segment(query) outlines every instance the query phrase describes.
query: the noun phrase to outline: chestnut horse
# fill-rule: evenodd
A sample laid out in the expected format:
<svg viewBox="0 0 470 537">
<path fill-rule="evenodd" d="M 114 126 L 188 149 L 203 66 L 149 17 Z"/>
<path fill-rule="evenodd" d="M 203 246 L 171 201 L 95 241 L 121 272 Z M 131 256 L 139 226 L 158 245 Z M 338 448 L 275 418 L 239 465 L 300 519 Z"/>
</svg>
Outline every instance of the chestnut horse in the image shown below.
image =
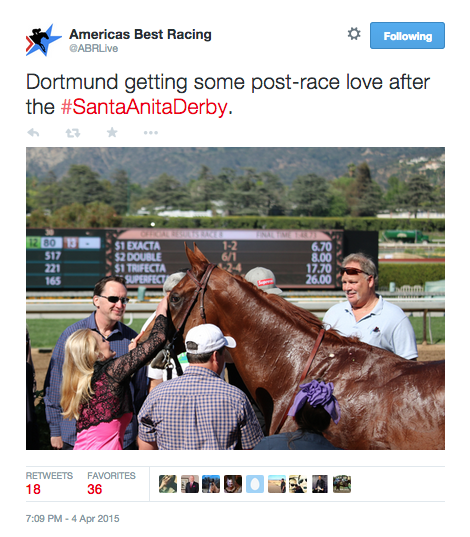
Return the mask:
<svg viewBox="0 0 470 537">
<path fill-rule="evenodd" d="M 265 293 L 244 279 L 212 266 L 195 244 L 193 253 L 186 245 L 186 253 L 192 269 L 173 289 L 169 298 L 169 310 L 173 326 L 182 328 L 175 341 L 178 353 L 183 351 L 183 338 L 189 329 L 206 321 L 219 326 L 223 333 L 234 337 L 238 346 L 229 350 L 236 367 L 250 392 L 263 412 L 269 434 L 274 434 L 298 389 L 302 374 L 322 327 L 321 321 L 311 313 L 293 305 L 281 297 Z M 337 426 L 333 422 L 324 436 L 336 446 L 346 449 L 445 449 L 445 362 L 415 362 L 404 359 L 390 352 L 361 342 L 356 338 L 346 338 L 331 329 L 326 331 L 303 382 L 318 379 L 333 383 L 335 395 L 341 408 L 341 418 Z M 296 430 L 296 425 L 292 418 L 288 418 L 280 432 Z M 205 282 L 198 299 L 198 287 L 201 280 Z"/>
</svg>

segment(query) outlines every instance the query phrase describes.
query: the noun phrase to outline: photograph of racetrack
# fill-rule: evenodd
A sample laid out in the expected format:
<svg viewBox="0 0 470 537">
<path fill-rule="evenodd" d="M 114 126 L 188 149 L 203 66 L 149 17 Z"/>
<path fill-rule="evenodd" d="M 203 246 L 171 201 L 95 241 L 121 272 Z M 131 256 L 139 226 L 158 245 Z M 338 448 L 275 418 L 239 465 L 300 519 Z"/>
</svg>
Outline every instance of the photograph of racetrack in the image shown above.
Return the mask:
<svg viewBox="0 0 470 537">
<path fill-rule="evenodd" d="M 445 450 L 445 157 L 443 148 L 370 148 L 28 148 L 27 153 L 27 449 L 162 449 Z M 202 431 L 188 423 L 217 422 L 222 411 L 225 425 Z M 347 475 L 330 485 L 334 492 L 347 492 Z M 88 349 L 86 377 L 79 373 L 84 349 Z M 230 416 L 226 402 L 237 400 L 237 411 Z M 198 403 L 191 406 L 181 394 L 191 394 Z M 215 483 L 202 478 L 202 490 Z M 209 397 L 218 403 L 203 404 Z"/>
</svg>

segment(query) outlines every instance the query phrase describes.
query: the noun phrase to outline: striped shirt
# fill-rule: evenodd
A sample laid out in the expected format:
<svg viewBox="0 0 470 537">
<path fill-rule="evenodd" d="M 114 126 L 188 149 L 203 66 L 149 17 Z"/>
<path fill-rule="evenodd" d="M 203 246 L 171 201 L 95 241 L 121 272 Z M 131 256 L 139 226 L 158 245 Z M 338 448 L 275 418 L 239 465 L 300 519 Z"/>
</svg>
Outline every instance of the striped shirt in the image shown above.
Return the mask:
<svg viewBox="0 0 470 537">
<path fill-rule="evenodd" d="M 225 382 L 214 372 L 201 366 L 189 365 L 182 376 L 163 383 L 151 391 L 139 414 L 139 437 L 146 442 L 156 442 L 159 449 L 176 450 L 187 450 L 234 449 L 238 446 L 244 449 L 252 449 L 263 437 L 259 423 L 245 394 L 237 388 Z"/>
<path fill-rule="evenodd" d="M 61 335 L 54 349 L 45 381 L 45 395 L 44 399 L 46 410 L 46 417 L 49 425 L 51 437 L 61 437 L 64 442 L 74 446 L 76 439 L 76 420 L 64 420 L 61 414 L 62 410 L 60 405 L 61 395 L 62 371 L 65 355 L 65 344 L 68 337 L 77 330 L 87 328 L 99 332 L 95 322 L 95 313 L 88 317 L 68 327 Z M 147 381 L 144 367 L 134 374 L 130 383 L 131 392 L 134 404 L 134 416 L 126 431 L 124 438 L 124 449 L 135 441 L 137 434 L 137 423 L 136 416 L 147 394 Z M 116 358 L 127 353 L 130 340 L 136 336 L 136 332 L 121 322 L 117 322 L 114 329 L 108 338 L 111 350 L 116 352 Z"/>
</svg>

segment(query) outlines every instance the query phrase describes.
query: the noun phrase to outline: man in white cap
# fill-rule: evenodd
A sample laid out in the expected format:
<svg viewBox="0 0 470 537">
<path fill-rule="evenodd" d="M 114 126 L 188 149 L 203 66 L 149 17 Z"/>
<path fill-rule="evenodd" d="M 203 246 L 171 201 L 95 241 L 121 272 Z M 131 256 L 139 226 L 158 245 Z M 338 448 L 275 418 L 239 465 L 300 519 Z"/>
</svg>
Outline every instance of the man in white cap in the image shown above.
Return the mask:
<svg viewBox="0 0 470 537">
<path fill-rule="evenodd" d="M 273 272 L 271 270 L 261 267 L 256 267 L 248 272 L 245 276 L 246 280 L 255 285 L 260 289 L 268 294 L 274 294 L 278 295 L 282 294 L 282 290 L 276 287 L 276 279 Z"/>
<path fill-rule="evenodd" d="M 185 342 L 189 365 L 182 376 L 161 384 L 150 393 L 143 405 L 138 417 L 139 425 L 139 449 L 252 449 L 264 437 L 252 408 L 245 394 L 240 390 L 221 379 L 220 374 L 225 362 L 226 347 L 235 349 L 236 341 L 229 336 L 225 336 L 217 326 L 210 324 L 205 324 L 192 328 L 187 334 Z"/>
</svg>

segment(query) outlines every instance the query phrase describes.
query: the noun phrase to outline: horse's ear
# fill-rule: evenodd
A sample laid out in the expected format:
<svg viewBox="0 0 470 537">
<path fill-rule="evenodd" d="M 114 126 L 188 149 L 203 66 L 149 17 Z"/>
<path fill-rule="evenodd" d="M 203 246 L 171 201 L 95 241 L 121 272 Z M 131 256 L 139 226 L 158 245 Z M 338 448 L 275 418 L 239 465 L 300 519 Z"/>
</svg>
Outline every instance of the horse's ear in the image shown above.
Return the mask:
<svg viewBox="0 0 470 537">
<path fill-rule="evenodd" d="M 209 264 L 210 264 L 209 260 L 207 259 L 198 247 L 196 243 L 194 241 L 194 252 L 204 263 Z"/>
<path fill-rule="evenodd" d="M 202 277 L 209 262 L 202 253 L 197 247 L 198 246 L 194 243 L 195 252 L 190 250 L 186 243 L 185 244 L 186 254 L 190 263 L 193 274 L 199 279 Z"/>
</svg>

